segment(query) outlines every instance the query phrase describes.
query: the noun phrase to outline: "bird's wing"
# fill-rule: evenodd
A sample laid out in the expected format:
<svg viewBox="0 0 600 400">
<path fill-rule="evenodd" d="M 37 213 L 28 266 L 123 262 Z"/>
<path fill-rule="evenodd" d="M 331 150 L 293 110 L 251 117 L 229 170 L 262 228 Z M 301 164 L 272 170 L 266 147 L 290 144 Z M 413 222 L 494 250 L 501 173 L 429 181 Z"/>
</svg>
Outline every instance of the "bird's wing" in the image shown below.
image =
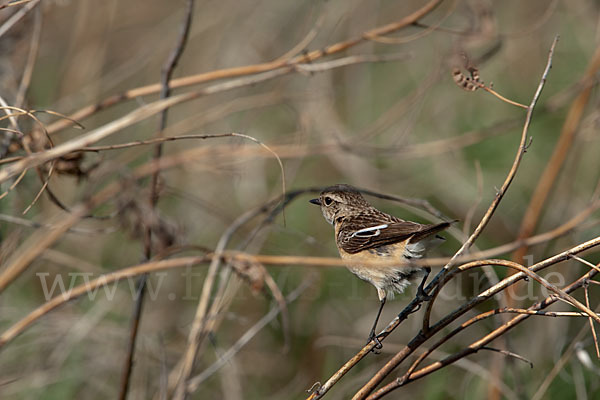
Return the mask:
<svg viewBox="0 0 600 400">
<path fill-rule="evenodd" d="M 375 248 L 382 246 L 394 244 L 410 239 L 414 242 L 421 240 L 445 229 L 450 225 L 449 221 L 438 224 L 425 225 L 402 220 L 389 216 L 391 218 L 386 218 L 380 219 L 375 222 L 372 218 L 356 217 L 344 222 L 340 228 L 338 234 L 338 244 L 341 249 L 350 254 L 354 254 L 364 250 Z"/>
</svg>

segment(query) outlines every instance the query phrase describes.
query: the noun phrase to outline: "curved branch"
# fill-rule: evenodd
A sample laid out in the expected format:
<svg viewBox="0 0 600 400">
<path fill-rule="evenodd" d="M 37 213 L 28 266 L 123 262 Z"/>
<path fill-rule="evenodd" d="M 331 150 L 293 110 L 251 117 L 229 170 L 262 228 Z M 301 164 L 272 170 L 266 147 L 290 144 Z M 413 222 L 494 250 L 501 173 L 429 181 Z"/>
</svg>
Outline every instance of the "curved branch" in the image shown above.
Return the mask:
<svg viewBox="0 0 600 400">
<path fill-rule="evenodd" d="M 367 398 L 369 400 L 374 400 L 382 397 L 391 391 L 410 382 L 425 376 L 437 370 L 458 360 L 476 352 L 498 337 L 502 335 L 532 315 L 529 313 L 522 313 L 512 319 L 494 330 L 481 339 L 468 346 L 463 350 L 447 357 L 430 365 L 403 377 L 395 380 L 377 391 Z M 563 290 L 569 293 L 583 286 L 586 282 L 598 273 L 593 269 Z M 539 310 L 547 307 L 558 300 L 555 296 L 551 296 L 531 306 L 528 310 Z M 469 325 L 482 319 L 482 316 L 489 317 L 488 313 L 484 313 L 479 315 L 464 323 L 464 325 L 473 320 Z M 459 333 L 452 331 L 452 335 Z"/>
</svg>

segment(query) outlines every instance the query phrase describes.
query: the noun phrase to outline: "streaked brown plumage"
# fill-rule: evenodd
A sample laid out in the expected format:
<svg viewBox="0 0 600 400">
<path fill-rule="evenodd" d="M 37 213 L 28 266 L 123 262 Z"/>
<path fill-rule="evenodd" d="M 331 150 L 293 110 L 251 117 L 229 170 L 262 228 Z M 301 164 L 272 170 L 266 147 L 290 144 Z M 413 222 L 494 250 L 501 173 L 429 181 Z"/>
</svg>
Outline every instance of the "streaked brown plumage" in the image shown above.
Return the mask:
<svg viewBox="0 0 600 400">
<path fill-rule="evenodd" d="M 395 258 L 399 260 L 406 260 L 423 257 L 429 249 L 444 240 L 436 234 L 450 226 L 450 222 L 435 224 L 421 224 L 404 220 L 377 210 L 367 202 L 357 189 L 349 185 L 339 184 L 327 188 L 322 191 L 318 199 L 312 199 L 311 203 L 319 205 L 325 219 L 334 226 L 336 242 L 341 258 L 356 261 L 366 261 L 387 258 Z M 421 278 L 417 295 L 426 296 L 423 290 L 423 285 L 430 270 L 429 267 L 404 265 L 394 266 L 368 266 L 354 265 L 347 268 L 360 278 L 372 284 L 377 290 L 381 305 L 369 337 L 370 340 L 375 340 L 379 348 L 380 344 L 375 335 L 377 322 L 387 297 L 393 297 L 394 293 L 401 293 L 410 283 Z"/>
</svg>

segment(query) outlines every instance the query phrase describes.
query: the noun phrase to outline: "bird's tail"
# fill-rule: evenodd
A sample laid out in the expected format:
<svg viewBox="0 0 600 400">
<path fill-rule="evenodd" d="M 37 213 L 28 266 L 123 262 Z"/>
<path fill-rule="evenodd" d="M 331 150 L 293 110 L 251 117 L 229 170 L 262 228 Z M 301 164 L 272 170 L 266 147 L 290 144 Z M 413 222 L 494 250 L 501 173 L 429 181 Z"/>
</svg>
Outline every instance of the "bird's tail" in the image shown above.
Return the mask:
<svg viewBox="0 0 600 400">
<path fill-rule="evenodd" d="M 446 229 L 455 221 L 450 221 L 437 224 L 425 225 L 423 229 L 412 236 L 409 240 L 406 246 L 406 251 L 412 258 L 421 258 L 425 256 L 426 252 L 440 245 L 446 239 L 436 234 Z"/>
<path fill-rule="evenodd" d="M 452 221 L 439 223 L 437 224 L 426 225 L 422 230 L 416 233 L 410 238 L 410 242 L 415 243 L 421 241 L 446 229 L 452 224 L 459 220 L 454 220 Z"/>
</svg>

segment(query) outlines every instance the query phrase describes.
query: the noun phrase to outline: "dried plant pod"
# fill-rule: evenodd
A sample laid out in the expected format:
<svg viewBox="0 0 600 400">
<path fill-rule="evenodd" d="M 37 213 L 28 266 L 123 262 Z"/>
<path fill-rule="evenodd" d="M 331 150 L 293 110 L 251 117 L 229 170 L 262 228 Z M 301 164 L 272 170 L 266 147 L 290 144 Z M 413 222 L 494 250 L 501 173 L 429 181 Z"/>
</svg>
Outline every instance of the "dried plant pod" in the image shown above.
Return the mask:
<svg viewBox="0 0 600 400">
<path fill-rule="evenodd" d="M 480 79 L 480 77 L 478 69 L 474 67 L 470 67 L 466 69 L 469 71 L 470 76 L 468 76 L 462 72 L 459 68 L 453 68 L 452 73 L 454 82 L 463 89 L 467 91 L 474 91 L 478 89 L 483 83 Z"/>
<path fill-rule="evenodd" d="M 70 175 L 74 175 L 78 177 L 86 176 L 87 172 L 86 170 L 85 172 L 81 165 L 84 160 L 84 152 L 73 152 L 58 158 L 55 164 L 55 169 L 57 173 L 61 174 Z"/>
<path fill-rule="evenodd" d="M 130 237 L 140 240 L 144 238 L 148 228 L 152 234 L 153 247 L 157 249 L 157 254 L 179 242 L 182 231 L 179 225 L 149 206 L 148 202 L 144 201 L 143 197 L 139 195 L 138 187 L 132 184 L 128 190 L 123 190 L 115 199 L 119 211 L 117 216 L 117 220 L 123 230 L 129 233 Z"/>
<path fill-rule="evenodd" d="M 231 260 L 231 265 L 234 272 L 248 283 L 253 292 L 259 292 L 263 289 L 265 282 L 265 277 L 267 273 L 265 268 L 262 264 L 255 260 L 249 259 L 234 259 Z"/>
</svg>

